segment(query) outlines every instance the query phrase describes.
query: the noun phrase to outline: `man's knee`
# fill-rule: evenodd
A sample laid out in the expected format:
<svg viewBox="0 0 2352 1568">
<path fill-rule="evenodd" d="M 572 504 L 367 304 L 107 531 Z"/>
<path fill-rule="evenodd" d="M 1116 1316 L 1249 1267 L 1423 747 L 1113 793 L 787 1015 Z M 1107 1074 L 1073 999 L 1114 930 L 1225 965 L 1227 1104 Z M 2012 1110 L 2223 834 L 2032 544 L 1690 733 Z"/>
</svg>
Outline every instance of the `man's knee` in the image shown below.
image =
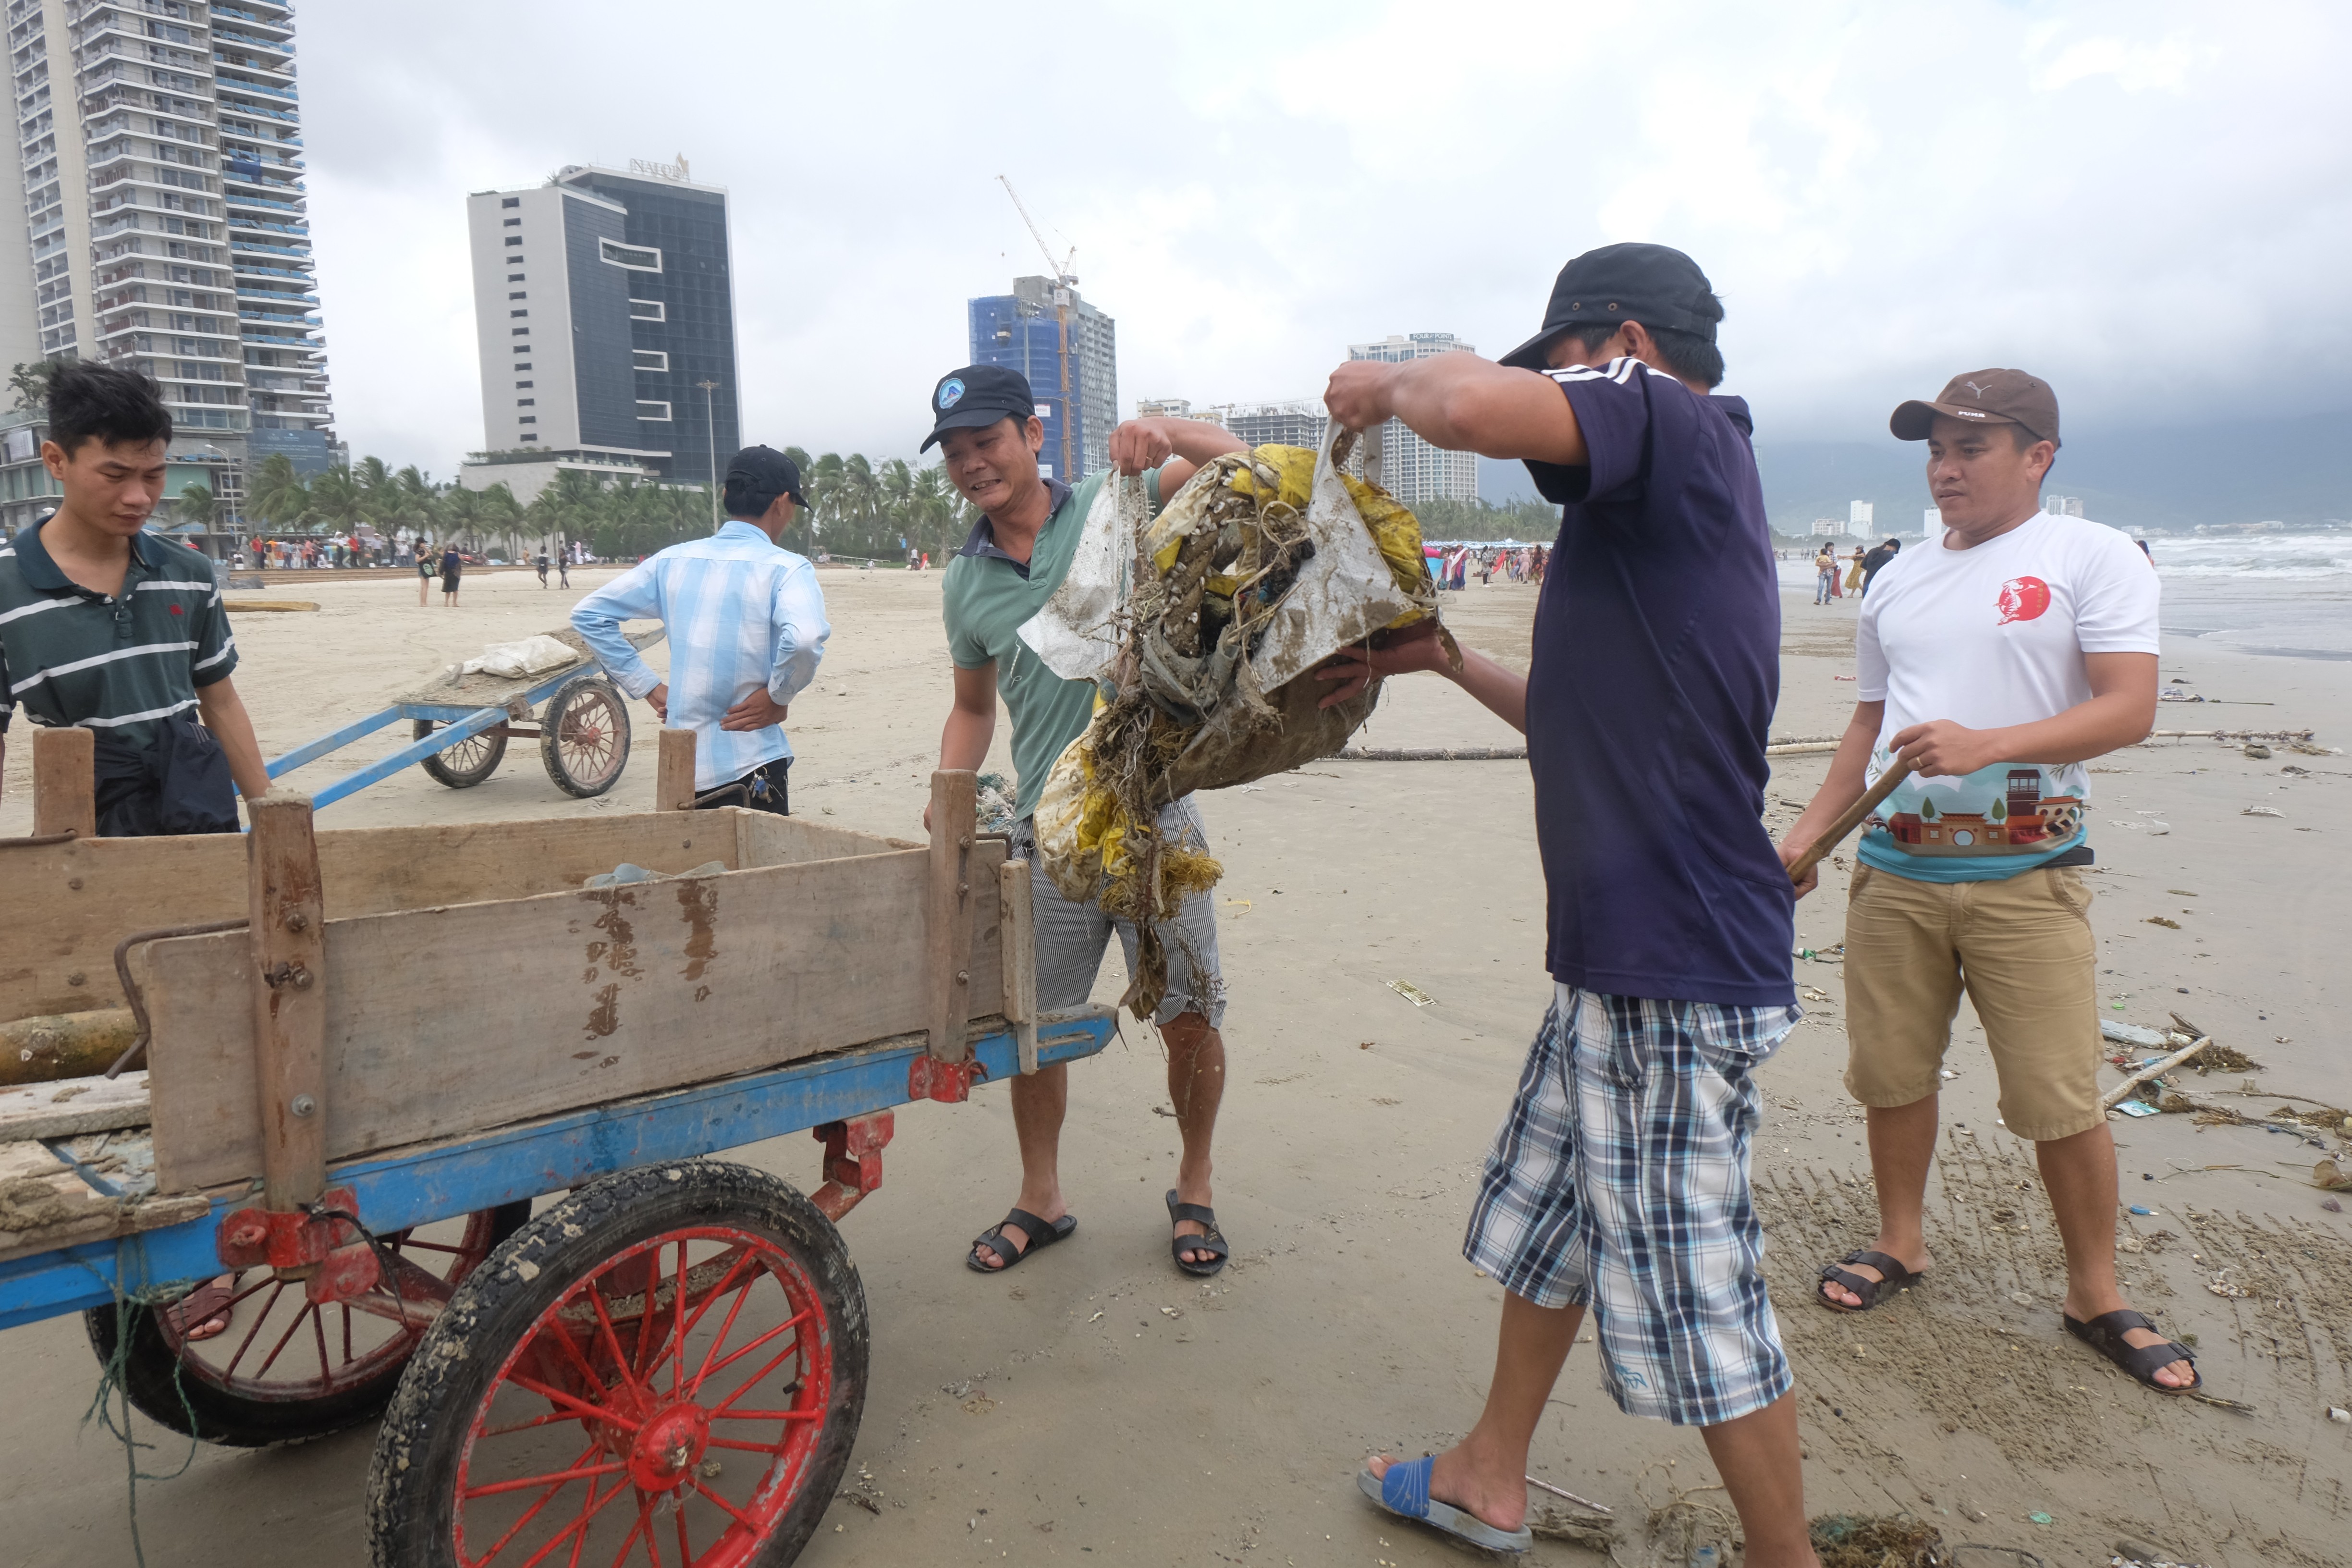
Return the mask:
<svg viewBox="0 0 2352 1568">
<path fill-rule="evenodd" d="M 1171 1051 L 1193 1051 L 1207 1046 L 1222 1046 L 1220 1031 L 1200 1012 L 1188 1010 L 1168 1019 L 1158 1026 Z"/>
</svg>

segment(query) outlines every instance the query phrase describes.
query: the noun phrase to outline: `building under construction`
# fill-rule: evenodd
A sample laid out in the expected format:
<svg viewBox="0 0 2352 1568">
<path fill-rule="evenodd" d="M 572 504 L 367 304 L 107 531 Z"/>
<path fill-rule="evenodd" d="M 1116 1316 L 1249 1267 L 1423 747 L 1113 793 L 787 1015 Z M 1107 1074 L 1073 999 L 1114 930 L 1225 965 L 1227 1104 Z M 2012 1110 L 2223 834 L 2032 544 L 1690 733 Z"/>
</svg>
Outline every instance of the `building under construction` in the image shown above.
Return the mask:
<svg viewBox="0 0 2352 1568">
<path fill-rule="evenodd" d="M 1045 433 L 1041 461 L 1048 474 L 1069 482 L 1108 467 L 1108 439 L 1118 420 L 1115 321 L 1068 289 L 1067 389 L 1063 386 L 1062 321 L 1054 278 L 1017 277 L 1010 294 L 970 300 L 971 363 L 1019 368 L 1029 382 Z"/>
</svg>

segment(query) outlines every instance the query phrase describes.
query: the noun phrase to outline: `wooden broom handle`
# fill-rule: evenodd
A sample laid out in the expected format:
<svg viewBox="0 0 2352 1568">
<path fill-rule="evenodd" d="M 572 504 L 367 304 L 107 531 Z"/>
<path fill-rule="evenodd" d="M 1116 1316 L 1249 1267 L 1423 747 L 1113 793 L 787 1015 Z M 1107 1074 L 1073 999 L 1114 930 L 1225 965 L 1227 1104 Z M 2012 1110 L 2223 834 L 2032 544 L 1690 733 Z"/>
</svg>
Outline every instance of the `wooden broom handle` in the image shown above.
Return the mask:
<svg viewBox="0 0 2352 1568">
<path fill-rule="evenodd" d="M 1813 841 L 1787 868 L 1792 883 L 1801 883 L 1812 868 L 1870 815 L 1913 771 L 1910 763 L 1899 760 L 1887 769 L 1863 796 L 1837 818 L 1825 832 Z"/>
</svg>

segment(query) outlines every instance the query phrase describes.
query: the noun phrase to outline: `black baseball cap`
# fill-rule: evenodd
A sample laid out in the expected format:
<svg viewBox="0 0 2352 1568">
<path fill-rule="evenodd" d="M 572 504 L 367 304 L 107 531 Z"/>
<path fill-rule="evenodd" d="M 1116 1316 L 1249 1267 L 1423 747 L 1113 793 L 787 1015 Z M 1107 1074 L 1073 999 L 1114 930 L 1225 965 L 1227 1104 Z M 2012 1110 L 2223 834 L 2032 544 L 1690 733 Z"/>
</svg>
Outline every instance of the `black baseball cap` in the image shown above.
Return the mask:
<svg viewBox="0 0 2352 1568">
<path fill-rule="evenodd" d="M 759 513 L 763 514 L 778 495 L 790 496 L 800 508 L 808 505 L 802 492 L 802 479 L 796 464 L 783 453 L 761 444 L 741 448 L 730 458 L 723 476 L 727 484 L 751 492 L 751 499 L 759 501 Z"/>
<path fill-rule="evenodd" d="M 934 426 L 918 451 L 926 451 L 951 430 L 982 428 L 1008 417 L 1028 418 L 1034 416 L 1034 400 L 1026 375 L 1004 366 L 970 365 L 950 373 L 937 383 L 929 403 Z"/>
<path fill-rule="evenodd" d="M 1706 275 L 1688 255 L 1668 247 L 1645 243 L 1620 243 L 1588 251 L 1571 259 L 1558 275 L 1539 333 L 1500 359 L 1502 364 L 1543 371 L 1549 345 L 1569 326 L 1588 322 L 1614 323 L 1638 320 L 1648 329 L 1685 331 L 1712 342 L 1724 311 Z"/>
<path fill-rule="evenodd" d="M 1971 372 L 1953 378 L 1935 400 L 1910 400 L 1897 406 L 1890 418 L 1890 431 L 1901 441 L 1926 440 L 1931 433 L 1934 418 L 1939 414 L 1971 422 L 2012 424 L 2022 427 L 2032 437 L 2060 446 L 2059 407 L 2049 384 L 2020 369 L 1996 368 Z"/>
</svg>

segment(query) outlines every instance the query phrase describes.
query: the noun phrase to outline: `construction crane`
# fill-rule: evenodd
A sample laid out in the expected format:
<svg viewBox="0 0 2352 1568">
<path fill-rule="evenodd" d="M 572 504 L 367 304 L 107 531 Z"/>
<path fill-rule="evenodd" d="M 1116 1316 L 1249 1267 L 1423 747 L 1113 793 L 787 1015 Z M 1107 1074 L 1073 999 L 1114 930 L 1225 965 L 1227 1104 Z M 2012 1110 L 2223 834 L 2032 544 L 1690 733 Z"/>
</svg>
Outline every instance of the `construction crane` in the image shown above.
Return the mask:
<svg viewBox="0 0 2352 1568">
<path fill-rule="evenodd" d="M 1077 278 L 1073 271 L 1076 246 L 1059 264 L 1007 176 L 999 174 L 1000 181 L 1045 259 L 1054 283 L 1054 300 L 1059 328 L 1057 355 L 1059 361 L 1061 464 L 1057 476 L 1066 483 L 1076 479 L 1073 459 L 1071 405 L 1070 325 Z"/>
</svg>

